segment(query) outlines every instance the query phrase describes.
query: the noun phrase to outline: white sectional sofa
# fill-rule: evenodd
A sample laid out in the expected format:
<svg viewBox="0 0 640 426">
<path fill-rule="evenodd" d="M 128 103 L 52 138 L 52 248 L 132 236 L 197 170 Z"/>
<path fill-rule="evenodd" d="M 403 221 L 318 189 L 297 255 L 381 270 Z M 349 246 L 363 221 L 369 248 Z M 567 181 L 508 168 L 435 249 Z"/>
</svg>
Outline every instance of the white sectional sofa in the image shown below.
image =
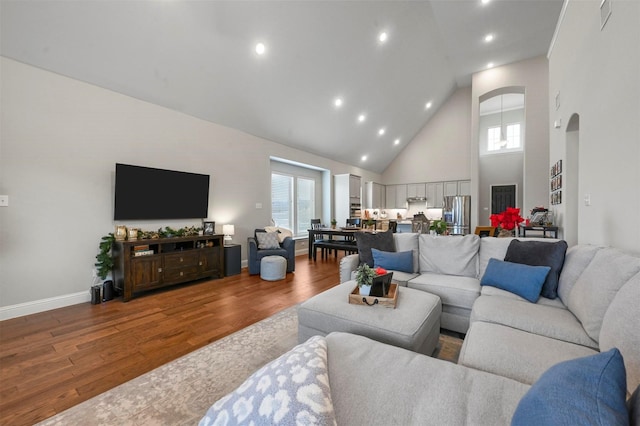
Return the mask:
<svg viewBox="0 0 640 426">
<path fill-rule="evenodd" d="M 437 294 L 442 298 L 443 327 L 467 333 L 457 365 L 351 334 L 332 333 L 325 337 L 316 336 L 259 371 L 235 392 L 214 405 L 201 424 L 209 424 L 233 414 L 239 400 L 251 400 L 255 410 L 247 418 L 269 422 L 285 411 L 307 420 L 314 417 L 316 424 L 360 425 L 369 424 L 394 425 L 623 424 L 640 425 L 640 257 L 612 248 L 577 246 L 567 249 L 555 299 L 539 298 L 535 304 L 507 291 L 480 284 L 491 258 L 503 259 L 512 239 L 465 237 L 443 237 L 422 242 L 428 237 L 395 234 L 396 250 L 402 251 L 418 242 L 420 249 L 415 258 L 419 269 L 412 273 L 394 273 L 395 277 L 408 286 Z M 318 370 L 304 377 L 315 377 L 317 382 L 301 384 L 298 390 L 284 389 L 301 370 L 307 370 L 312 365 Z M 281 376 L 289 363 L 291 367 L 291 380 L 278 376 L 279 386 L 264 386 L 270 370 Z M 357 258 L 348 255 L 341 265 L 341 280 L 348 280 Z M 473 246 L 477 247 L 476 256 L 468 256 Z M 513 275 L 513 283 L 519 283 L 522 277 Z M 450 318 L 446 320 L 443 313 L 449 307 Z M 456 252 L 461 254 L 456 268 Z M 428 246 L 435 256 L 424 251 Z M 257 390 L 248 390 L 254 382 Z"/>
<path fill-rule="evenodd" d="M 449 237 L 410 233 L 393 233 L 396 252 L 414 251 L 413 272 L 393 271 L 393 281 L 400 285 L 425 291 L 440 296 L 443 308 L 441 323 L 442 328 L 465 334 L 469 328 L 471 312 L 474 303 L 481 293 L 480 279 L 485 272 L 489 259 L 493 257 L 503 259 L 512 238 L 480 238 L 475 235 Z M 340 264 L 340 283 L 354 279 L 356 270 L 360 263 L 359 254 L 342 257 Z M 541 298 L 538 303 L 548 305 L 559 305 L 557 300 Z M 557 242 L 559 240 L 551 239 L 527 238 L 527 241 Z M 487 292 L 501 294 L 500 290 L 487 289 Z"/>
</svg>

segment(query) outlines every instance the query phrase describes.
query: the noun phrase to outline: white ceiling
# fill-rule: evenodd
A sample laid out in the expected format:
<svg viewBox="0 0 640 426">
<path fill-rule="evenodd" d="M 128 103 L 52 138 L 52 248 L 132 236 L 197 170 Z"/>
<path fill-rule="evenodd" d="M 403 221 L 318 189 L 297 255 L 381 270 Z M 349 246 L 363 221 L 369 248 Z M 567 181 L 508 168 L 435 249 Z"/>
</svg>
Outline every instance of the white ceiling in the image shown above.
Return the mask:
<svg viewBox="0 0 640 426">
<path fill-rule="evenodd" d="M 300 1 L 74 0 L 1 0 L 1 55 L 32 65 L 300 149 L 380 173 L 411 140 L 456 88 L 470 85 L 472 73 L 485 69 L 489 61 L 498 66 L 547 53 L 562 6 L 562 0 L 493 0 L 484 6 L 479 0 L 393 1 Z M 257 42 L 266 43 L 267 53 L 259 57 L 254 51 Z M 377 38 L 382 30 L 389 34 L 387 43 L 380 43 Z M 342 108 L 335 108 L 333 102 L 339 95 L 344 101 Z M 487 33 L 496 35 L 489 45 L 482 40 Z M 356 121 L 361 112 L 368 116 L 363 123 Z M 378 135 L 379 128 L 385 128 L 385 135 Z"/>
</svg>

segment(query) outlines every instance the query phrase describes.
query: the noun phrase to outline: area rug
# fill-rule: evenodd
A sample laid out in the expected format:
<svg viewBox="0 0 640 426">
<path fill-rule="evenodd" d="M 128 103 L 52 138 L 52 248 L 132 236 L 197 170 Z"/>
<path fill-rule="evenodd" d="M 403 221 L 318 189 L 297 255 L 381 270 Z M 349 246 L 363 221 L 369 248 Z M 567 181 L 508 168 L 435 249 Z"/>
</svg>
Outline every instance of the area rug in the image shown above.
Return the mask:
<svg viewBox="0 0 640 426">
<path fill-rule="evenodd" d="M 255 324 L 217 341 L 69 409 L 38 424 L 41 425 L 192 425 L 197 424 L 211 404 L 240 385 L 248 376 L 260 367 L 297 345 L 297 307 L 291 307 Z M 462 340 L 441 334 L 438 357 L 456 362 Z"/>
</svg>

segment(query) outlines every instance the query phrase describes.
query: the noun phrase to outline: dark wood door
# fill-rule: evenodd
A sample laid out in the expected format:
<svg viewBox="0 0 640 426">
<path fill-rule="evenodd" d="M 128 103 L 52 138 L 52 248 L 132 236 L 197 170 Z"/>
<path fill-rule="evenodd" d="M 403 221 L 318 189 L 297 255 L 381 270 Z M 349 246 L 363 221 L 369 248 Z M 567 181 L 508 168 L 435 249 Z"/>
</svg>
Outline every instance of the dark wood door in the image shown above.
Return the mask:
<svg viewBox="0 0 640 426">
<path fill-rule="evenodd" d="M 491 190 L 491 214 L 496 214 L 505 211 L 507 207 L 516 207 L 516 185 L 492 185 Z"/>
</svg>

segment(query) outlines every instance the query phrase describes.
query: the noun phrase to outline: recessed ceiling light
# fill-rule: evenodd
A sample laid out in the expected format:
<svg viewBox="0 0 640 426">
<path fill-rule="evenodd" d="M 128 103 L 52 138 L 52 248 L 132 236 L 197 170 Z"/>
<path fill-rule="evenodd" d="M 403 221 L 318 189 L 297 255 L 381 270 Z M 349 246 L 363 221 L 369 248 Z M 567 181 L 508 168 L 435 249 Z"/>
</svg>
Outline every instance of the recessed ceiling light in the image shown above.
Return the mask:
<svg viewBox="0 0 640 426">
<path fill-rule="evenodd" d="M 339 98 L 339 97 L 334 100 L 334 105 L 336 108 L 340 108 L 343 104 L 343 102 L 342 98 Z"/>
<path fill-rule="evenodd" d="M 488 43 L 489 42 L 493 41 L 494 39 L 494 35 L 492 34 L 488 34 L 484 37 L 484 41 Z"/>
<path fill-rule="evenodd" d="M 481 3 L 484 5 L 488 4 L 491 0 L 481 0 Z"/>
<path fill-rule="evenodd" d="M 381 136 L 384 135 L 386 130 L 384 129 L 386 128 L 380 128 L 378 132 L 378 136 L 379 135 Z"/>
<path fill-rule="evenodd" d="M 258 55 L 262 55 L 266 52 L 266 48 L 265 44 L 261 43 L 257 43 L 255 47 L 255 50 Z"/>
<path fill-rule="evenodd" d="M 365 155 L 364 154 L 361 158 L 362 161 L 366 161 L 367 160 L 367 156 Z"/>
<path fill-rule="evenodd" d="M 487 68 L 489 69 L 494 67 L 494 63 L 492 62 L 491 62 L 487 64 Z"/>
<path fill-rule="evenodd" d="M 366 119 L 366 115 L 364 114 L 360 114 L 358 117 L 358 122 L 364 122 Z"/>
<path fill-rule="evenodd" d="M 432 106 L 432 102 L 430 101 L 426 103 L 425 107 L 426 109 L 430 109 Z"/>
<path fill-rule="evenodd" d="M 394 145 L 399 145 L 400 141 L 399 137 L 398 140 L 397 138 L 394 142 Z"/>
<path fill-rule="evenodd" d="M 380 33 L 378 37 L 379 42 L 383 43 L 387 41 L 388 37 L 388 36 L 387 32 L 384 32 L 384 31 Z"/>
</svg>

